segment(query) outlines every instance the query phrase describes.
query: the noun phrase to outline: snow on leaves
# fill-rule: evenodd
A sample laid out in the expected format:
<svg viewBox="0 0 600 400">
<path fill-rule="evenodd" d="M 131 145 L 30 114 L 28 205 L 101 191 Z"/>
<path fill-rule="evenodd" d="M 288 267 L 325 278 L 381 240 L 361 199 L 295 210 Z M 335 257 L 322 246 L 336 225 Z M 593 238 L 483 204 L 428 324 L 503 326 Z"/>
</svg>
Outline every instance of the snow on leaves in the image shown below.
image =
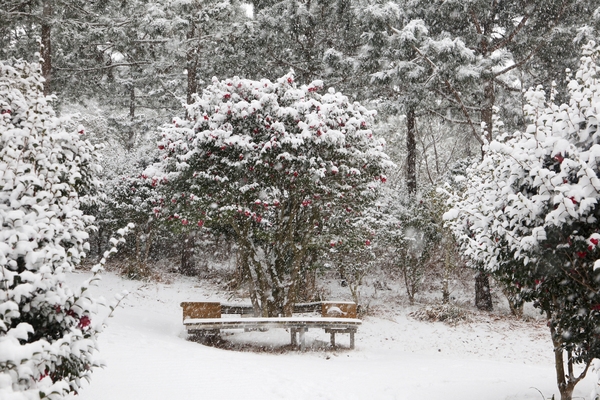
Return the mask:
<svg viewBox="0 0 600 400">
<path fill-rule="evenodd" d="M 267 80 L 255 81 L 236 78 L 223 81 L 214 80 L 188 109 L 188 120 L 174 120 L 174 124 L 163 129 L 163 138 L 157 146 L 164 153 L 165 170 L 170 171 L 166 178 L 170 181 L 184 177 L 192 188 L 214 187 L 212 198 L 218 199 L 216 211 L 226 212 L 239 209 L 249 212 L 256 199 L 271 205 L 290 197 L 289 190 L 294 186 L 307 193 L 296 201 L 300 203 L 318 195 L 322 199 L 338 198 L 351 191 L 358 192 L 376 187 L 377 180 L 385 180 L 380 170 L 390 164 L 383 150 L 384 142 L 374 138 L 370 128 L 374 114 L 358 104 L 351 104 L 345 96 L 332 90 L 320 95 L 324 84 L 318 80 L 306 86 L 296 87 L 291 73 L 273 83 Z M 194 199 L 185 196 L 188 204 L 207 203 L 207 196 L 198 196 Z M 151 179 L 160 180 L 154 171 L 147 171 Z M 211 200 L 205 206 L 215 203 Z"/>
<path fill-rule="evenodd" d="M 265 315 L 285 314 L 294 301 L 295 286 L 308 266 L 309 248 L 316 248 L 317 238 L 331 214 L 358 215 L 368 201 L 374 197 L 376 188 L 385 180 L 384 169 L 392 165 L 384 151 L 384 142 L 374 137 L 370 128 L 375 114 L 332 89 L 324 90 L 321 80 L 300 87 L 294 83 L 294 75 L 290 73 L 273 82 L 266 80 L 257 81 L 235 78 L 222 81 L 215 79 L 187 109 L 187 119 L 175 119 L 170 126 L 163 128 L 163 139 L 158 143 L 163 162 L 143 172 L 150 179 L 169 182 L 164 185 L 165 201 L 160 213 L 178 227 L 226 227 L 235 232 L 240 248 L 240 260 L 245 263 L 259 293 L 252 294 Z"/>
<path fill-rule="evenodd" d="M 531 122 L 525 131 L 502 135 L 486 146 L 484 160 L 467 172 L 465 193 L 452 199 L 455 207 L 444 216 L 458 238 L 462 248 L 476 266 L 494 273 L 505 285 L 515 302 L 530 301 L 548 317 L 554 348 L 567 350 L 569 368 L 575 363 L 589 364 L 590 360 L 600 355 L 600 343 L 597 332 L 600 315 L 600 277 L 598 269 L 600 257 L 598 223 L 600 192 L 598 153 L 600 148 L 600 132 L 597 127 L 600 114 L 600 48 L 592 43 L 584 47 L 580 67 L 568 85 L 570 100 L 568 104 L 555 105 L 552 91 L 548 103 L 543 88 L 530 89 L 525 95 L 528 104 L 523 108 Z M 584 376 L 585 372 L 578 377 L 557 373 L 558 381 L 573 386 Z"/>
<path fill-rule="evenodd" d="M 88 282 L 76 294 L 67 287 L 64 274 L 82 259 L 88 250 L 86 230 L 93 221 L 80 210 L 81 204 L 94 202 L 98 185 L 95 148 L 85 139 L 85 130 L 80 126 L 77 131 L 67 132 L 41 92 L 42 80 L 37 65 L 16 60 L 12 65 L 0 64 L 0 233 L 0 396 L 17 399 L 56 398 L 69 391 L 77 391 L 81 378 L 89 378 L 91 368 L 97 365 L 93 358 L 96 347 L 96 335 L 101 326 L 93 317 L 97 306 L 87 293 Z"/>
</svg>

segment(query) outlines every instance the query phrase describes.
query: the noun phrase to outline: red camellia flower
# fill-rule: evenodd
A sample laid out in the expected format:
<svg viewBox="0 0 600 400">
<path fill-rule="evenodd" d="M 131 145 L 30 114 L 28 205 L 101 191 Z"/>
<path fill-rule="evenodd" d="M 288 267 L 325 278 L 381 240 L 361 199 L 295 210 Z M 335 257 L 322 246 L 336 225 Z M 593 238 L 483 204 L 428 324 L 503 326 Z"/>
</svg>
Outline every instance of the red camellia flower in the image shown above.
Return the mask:
<svg viewBox="0 0 600 400">
<path fill-rule="evenodd" d="M 224 96 L 225 99 L 229 99 L 231 98 L 231 94 L 229 93 L 225 93 Z"/>
<path fill-rule="evenodd" d="M 384 176 L 381 176 L 380 179 L 382 183 L 385 183 L 387 180 L 388 179 Z"/>
<path fill-rule="evenodd" d="M 163 145 L 159 145 L 158 148 L 160 150 L 164 150 L 165 146 Z"/>
<path fill-rule="evenodd" d="M 587 253 L 588 252 L 582 251 L 584 252 L 577 252 L 577 256 L 580 258 L 585 258 Z"/>
<path fill-rule="evenodd" d="M 573 204 L 577 204 L 578 203 L 574 197 L 572 195 L 569 199 L 571 200 Z"/>
<path fill-rule="evenodd" d="M 183 225 L 188 225 L 189 221 L 186 219 L 182 219 L 181 221 Z"/>
<path fill-rule="evenodd" d="M 555 156 L 554 155 L 554 159 L 560 163 L 562 163 L 564 159 L 564 158 L 560 153 Z"/>
<path fill-rule="evenodd" d="M 204 221 L 203 220 L 199 220 L 201 221 L 198 221 L 197 225 L 198 227 L 202 227 L 204 225 Z"/>
<path fill-rule="evenodd" d="M 367 239 L 365 242 L 366 247 L 367 246 L 370 246 L 371 245 L 371 241 Z"/>
<path fill-rule="evenodd" d="M 79 322 L 78 327 L 81 329 L 87 328 L 91 323 L 91 319 L 87 316 L 85 315 L 83 316 L 82 316 Z"/>
<path fill-rule="evenodd" d="M 599 240 L 595 238 L 591 238 L 590 241 L 593 245 L 598 245 L 599 241 Z"/>
</svg>

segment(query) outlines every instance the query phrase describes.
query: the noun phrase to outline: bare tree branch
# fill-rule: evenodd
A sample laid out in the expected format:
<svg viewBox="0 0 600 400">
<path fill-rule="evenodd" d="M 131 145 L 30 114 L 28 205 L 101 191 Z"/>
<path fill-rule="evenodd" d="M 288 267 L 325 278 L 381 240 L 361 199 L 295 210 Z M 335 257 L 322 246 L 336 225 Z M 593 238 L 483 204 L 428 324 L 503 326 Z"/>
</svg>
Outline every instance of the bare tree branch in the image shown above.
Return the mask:
<svg viewBox="0 0 600 400">
<path fill-rule="evenodd" d="M 103 66 L 99 67 L 89 68 L 63 68 L 57 67 L 56 69 L 58 70 L 78 72 L 87 72 L 99 70 L 103 70 L 110 69 L 116 67 L 126 66 L 127 67 L 141 65 L 147 65 L 151 63 L 149 62 L 137 62 L 135 63 L 120 63 Z"/>
<path fill-rule="evenodd" d="M 505 46 L 513 40 L 514 38 L 521 30 L 525 25 L 527 21 L 530 17 L 530 14 L 526 14 L 521 20 L 515 29 L 503 40 L 492 47 L 489 51 L 491 53 Z"/>
<path fill-rule="evenodd" d="M 440 117 L 446 121 L 458 124 L 466 124 L 466 125 L 470 124 L 469 121 L 464 120 L 456 120 L 448 117 L 432 109 L 427 109 L 427 111 Z"/>
</svg>

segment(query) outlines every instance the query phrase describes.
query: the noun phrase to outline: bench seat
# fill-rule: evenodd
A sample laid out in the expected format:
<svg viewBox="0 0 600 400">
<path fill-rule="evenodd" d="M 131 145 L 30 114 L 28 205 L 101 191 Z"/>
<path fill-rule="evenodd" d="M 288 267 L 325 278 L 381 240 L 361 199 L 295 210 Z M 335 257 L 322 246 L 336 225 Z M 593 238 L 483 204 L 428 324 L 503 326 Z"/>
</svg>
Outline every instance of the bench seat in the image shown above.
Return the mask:
<svg viewBox="0 0 600 400">
<path fill-rule="evenodd" d="M 356 327 L 362 323 L 360 319 L 342 318 L 286 317 L 274 317 L 270 318 L 262 317 L 247 317 L 243 318 L 207 318 L 185 319 L 184 324 L 188 330 L 199 329 L 230 329 L 271 327 L 286 328 L 340 328 L 340 329 Z"/>
<path fill-rule="evenodd" d="M 321 317 L 310 316 L 274 317 L 244 317 L 250 314 L 251 306 L 222 304 L 218 302 L 185 302 L 181 304 L 183 308 L 183 323 L 188 332 L 192 334 L 216 334 L 225 329 L 255 329 L 284 328 L 290 330 L 292 345 L 298 345 L 296 335 L 299 335 L 301 351 L 305 349 L 305 332 L 310 328 L 321 328 L 330 334 L 332 347 L 335 347 L 335 333 L 350 333 L 350 348 L 354 349 L 354 335 L 362 321 L 357 319 L 356 304 L 349 302 L 319 302 L 302 304 L 295 308 L 294 312 L 321 312 Z M 221 317 L 228 314 L 235 314 L 240 316 Z"/>
</svg>

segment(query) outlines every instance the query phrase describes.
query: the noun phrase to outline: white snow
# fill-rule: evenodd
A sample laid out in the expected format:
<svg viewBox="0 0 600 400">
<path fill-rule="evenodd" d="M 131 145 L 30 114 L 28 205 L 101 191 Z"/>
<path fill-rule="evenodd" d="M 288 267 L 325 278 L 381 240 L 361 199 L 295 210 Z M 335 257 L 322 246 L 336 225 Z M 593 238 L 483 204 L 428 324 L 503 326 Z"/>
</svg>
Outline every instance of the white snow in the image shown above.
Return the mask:
<svg viewBox="0 0 600 400">
<path fill-rule="evenodd" d="M 290 335 L 284 329 L 273 329 L 266 332 L 238 332 L 225 338 L 233 342 L 247 344 L 241 351 L 221 350 L 185 340 L 180 303 L 184 301 L 226 301 L 229 294 L 203 281 L 176 278 L 170 283 L 146 283 L 126 280 L 106 272 L 99 287 L 91 289 L 109 299 L 127 289 L 130 293 L 108 321 L 108 326 L 100 336 L 100 354 L 108 366 L 93 373 L 92 382 L 70 400 L 261 399 L 359 399 L 530 400 L 559 396 L 556 388 L 551 344 L 546 326 L 542 321 L 518 321 L 507 317 L 478 315 L 473 322 L 452 326 L 439 322 L 433 323 L 417 321 L 401 310 L 395 315 L 365 318 L 356 335 L 356 350 L 348 350 L 348 335 L 337 335 L 336 341 L 342 348 L 334 351 L 327 349 L 329 337 L 322 329 L 309 330 L 306 335 L 308 351 L 248 351 L 248 347 L 289 345 Z M 587 398 L 594 380 L 590 376 L 577 386 L 574 397 Z M 70 281 L 81 282 L 89 277 L 89 273 L 76 273 L 70 276 Z"/>
</svg>

